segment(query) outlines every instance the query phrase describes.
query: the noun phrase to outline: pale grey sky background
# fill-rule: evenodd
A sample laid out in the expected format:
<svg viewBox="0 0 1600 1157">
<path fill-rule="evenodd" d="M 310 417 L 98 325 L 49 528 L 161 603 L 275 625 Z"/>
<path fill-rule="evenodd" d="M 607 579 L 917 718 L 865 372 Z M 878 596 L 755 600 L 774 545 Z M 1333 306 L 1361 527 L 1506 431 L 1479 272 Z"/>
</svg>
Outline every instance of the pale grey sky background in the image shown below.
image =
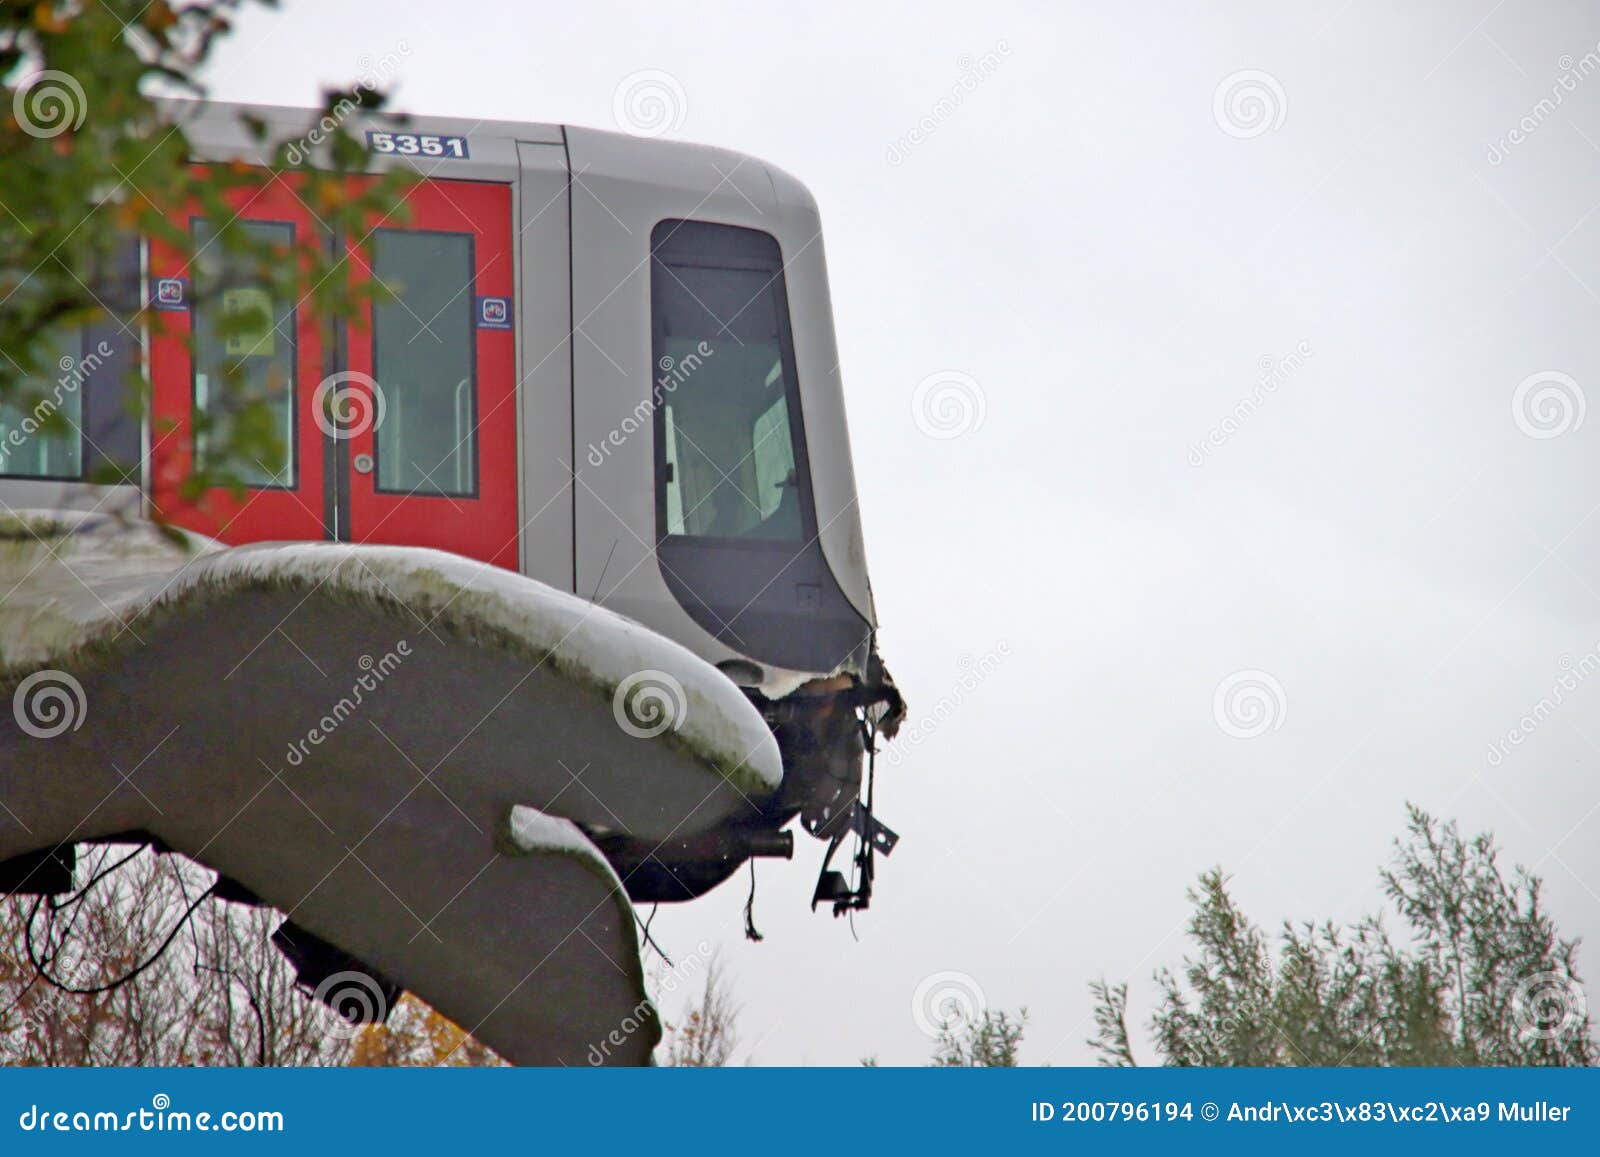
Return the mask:
<svg viewBox="0 0 1600 1157">
<path fill-rule="evenodd" d="M 1537 869 L 1562 929 L 1587 937 L 1587 975 L 1600 976 L 1600 416 L 1600 249 L 1600 13 L 1587 3 L 1080 4 L 342 3 L 292 2 L 245 18 L 210 73 L 218 98 L 296 104 L 398 53 L 397 105 L 410 111 L 612 127 L 616 87 L 641 69 L 669 72 L 684 93 L 676 137 L 743 150 L 799 175 L 821 204 L 881 641 L 923 737 L 881 774 L 878 810 L 904 836 L 857 928 L 805 909 L 823 846 L 804 838 L 795 864 L 761 866 L 757 945 L 741 939 L 744 875 L 693 905 L 661 910 L 654 931 L 670 953 L 719 942 L 744 1006 L 745 1051 L 758 1063 L 919 1063 L 932 1045 L 912 1014 L 919 983 L 939 972 L 963 973 L 993 1005 L 1030 1007 L 1027 1062 L 1085 1063 L 1092 977 L 1131 978 L 1138 1018 L 1150 1010 L 1152 968 L 1181 958 L 1186 887 L 1204 867 L 1223 864 L 1255 918 L 1356 917 L 1380 904 L 1376 875 L 1409 800 L 1499 835 L 1508 858 Z M 914 407 L 918 383 L 937 373 L 969 374 L 955 437 L 931 438 Z M 1243 739 L 1218 726 L 1214 693 L 1241 670 L 1266 689 L 1264 733 Z M 1497 764 L 1488 751 L 1566 676 L 1575 687 Z M 951 110 L 935 111 L 974 69 L 987 73 Z"/>
</svg>

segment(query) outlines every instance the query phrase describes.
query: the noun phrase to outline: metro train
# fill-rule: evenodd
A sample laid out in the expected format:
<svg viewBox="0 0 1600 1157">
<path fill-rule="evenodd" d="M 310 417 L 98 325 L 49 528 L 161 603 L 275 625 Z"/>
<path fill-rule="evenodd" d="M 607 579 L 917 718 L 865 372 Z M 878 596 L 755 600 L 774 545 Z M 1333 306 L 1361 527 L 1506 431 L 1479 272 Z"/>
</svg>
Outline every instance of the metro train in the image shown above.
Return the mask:
<svg viewBox="0 0 1600 1157">
<path fill-rule="evenodd" d="M 0 462 L 0 503 L 10 508 L 86 507 L 107 502 L 89 476 L 102 461 L 139 464 L 114 491 L 160 517 L 225 541 L 326 540 L 433 547 L 515 571 L 633 618 L 718 666 L 764 714 L 784 754 L 784 787 L 750 819 L 658 848 L 605 830 L 591 833 L 639 901 L 682 901 L 716 885 L 752 856 L 789 854 L 791 819 L 835 849 L 853 833 L 864 848 L 854 882 L 826 864 L 814 900 L 842 912 L 868 903 L 872 852 L 891 850 L 895 836 L 872 816 L 861 783 L 870 748 L 897 728 L 905 705 L 879 658 L 817 206 L 802 183 L 776 167 L 732 151 L 569 126 L 421 117 L 352 122 L 371 150 L 371 171 L 411 170 L 405 221 L 386 222 L 370 237 L 372 272 L 391 292 L 354 328 L 291 302 L 265 302 L 274 334 L 248 351 L 246 372 L 275 373 L 289 384 L 273 410 L 288 451 L 282 466 L 247 478 L 245 492 L 182 498 L 170 483 L 194 449 L 194 416 L 218 405 L 214 360 L 232 352 L 214 314 L 228 303 L 191 298 L 194 271 L 152 243 L 129 244 L 142 300 L 165 316 L 166 330 L 119 341 L 115 318 L 70 337 L 84 379 L 70 401 L 71 433 L 38 437 Z M 199 102 L 181 111 L 198 163 L 258 162 L 260 146 L 240 118 L 262 121 L 273 139 L 294 138 L 315 114 L 305 110 Z M 264 173 L 260 188 L 237 202 L 240 215 L 263 241 L 319 236 L 324 226 L 288 184 Z M 328 382 L 365 397 L 378 421 L 336 437 L 321 420 Z M 138 358 L 153 388 L 142 422 L 122 405 L 129 360 Z M 227 282 L 241 299 L 252 292 L 245 274 Z M 19 416 L 0 407 L 0 439 Z M 201 241 L 210 222 L 179 220 Z"/>
</svg>

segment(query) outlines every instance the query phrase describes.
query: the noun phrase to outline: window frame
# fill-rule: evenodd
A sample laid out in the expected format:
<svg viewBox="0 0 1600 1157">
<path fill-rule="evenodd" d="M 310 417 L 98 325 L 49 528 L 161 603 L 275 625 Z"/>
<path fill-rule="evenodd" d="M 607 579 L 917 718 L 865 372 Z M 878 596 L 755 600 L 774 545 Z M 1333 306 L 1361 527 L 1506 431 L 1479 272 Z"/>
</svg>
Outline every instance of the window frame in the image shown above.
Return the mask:
<svg viewBox="0 0 1600 1157">
<path fill-rule="evenodd" d="M 380 433 L 376 427 L 372 432 L 372 484 L 374 493 L 411 499 L 474 500 L 480 498 L 481 478 L 478 335 L 475 306 L 479 272 L 477 265 L 476 234 L 472 231 L 394 226 L 382 226 L 372 231 L 371 279 L 381 284 L 377 267 L 377 239 L 381 234 L 432 235 L 465 238 L 467 245 L 467 263 L 469 282 L 457 296 L 466 295 L 468 316 L 469 387 L 471 443 L 471 487 L 467 491 L 409 490 L 402 487 L 386 487 L 381 484 L 382 466 Z M 377 310 L 381 303 L 374 299 L 371 304 L 370 359 L 373 381 L 383 388 L 379 372 Z"/>
<path fill-rule="evenodd" d="M 791 553 L 818 539 L 801 387 L 797 371 L 782 248 L 775 236 L 763 230 L 702 219 L 668 217 L 659 220 L 652 226 L 650 244 L 650 284 L 651 374 L 647 397 L 654 401 L 655 371 L 665 354 L 666 295 L 673 290 L 667 268 L 680 267 L 765 273 L 777 317 L 777 335 L 799 495 L 801 531 L 796 539 L 669 533 L 666 467 L 666 403 L 652 405 L 655 538 L 658 549 L 664 543 Z M 688 238 L 675 250 L 672 239 L 687 228 L 691 235 L 724 236 L 734 252 L 689 248 Z M 763 257 L 757 250 L 770 249 L 771 257 Z"/>
<path fill-rule="evenodd" d="M 300 391 L 302 387 L 299 362 L 300 352 L 299 305 L 298 300 L 289 305 L 289 364 L 291 379 L 287 392 L 289 404 L 289 426 L 294 436 L 288 448 L 290 481 L 286 484 L 243 482 L 245 490 L 290 493 L 299 493 L 302 477 Z M 191 347 L 189 351 L 190 383 L 191 446 L 193 437 L 193 418 L 198 409 L 197 401 L 199 365 L 198 346 L 198 322 L 201 303 L 197 296 L 189 310 Z M 298 242 L 298 232 L 295 221 L 253 217 L 235 219 L 243 227 L 257 224 L 283 226 L 289 229 L 289 251 L 295 253 Z M 207 217 L 191 214 L 189 221 L 191 242 L 196 241 L 195 228 L 199 223 L 212 221 Z M 200 466 L 198 449 L 192 449 L 194 465 Z M 189 275 L 191 286 L 199 280 L 191 268 Z"/>
</svg>

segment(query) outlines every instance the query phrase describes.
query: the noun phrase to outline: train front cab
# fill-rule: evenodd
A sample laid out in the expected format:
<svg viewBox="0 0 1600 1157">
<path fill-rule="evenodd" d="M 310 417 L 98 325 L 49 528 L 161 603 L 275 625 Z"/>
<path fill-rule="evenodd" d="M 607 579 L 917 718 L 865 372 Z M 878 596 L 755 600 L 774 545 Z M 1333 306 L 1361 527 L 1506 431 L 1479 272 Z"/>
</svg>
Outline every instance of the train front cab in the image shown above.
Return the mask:
<svg viewBox="0 0 1600 1157">
<path fill-rule="evenodd" d="M 572 174 L 576 544 L 577 586 L 720 662 L 743 665 L 745 678 L 777 690 L 848 667 L 864 671 L 872 618 L 816 207 L 798 183 L 756 161 L 728 152 L 568 129 Z M 642 426 L 613 447 L 618 429 L 642 412 Z"/>
<path fill-rule="evenodd" d="M 784 789 L 742 831 L 721 833 L 722 845 L 658 849 L 640 862 L 641 849 L 605 844 L 637 900 L 687 899 L 724 878 L 796 814 L 810 833 L 831 841 L 854 832 L 867 848 L 891 848 L 894 836 L 859 808 L 865 742 L 876 728 L 891 736 L 904 707 L 872 649 L 874 627 L 817 208 L 805 188 L 781 171 L 735 153 L 569 128 L 573 307 L 575 588 L 690 646 L 747 687 L 772 724 L 785 758 Z M 870 894 L 870 864 L 859 873 L 856 889 L 828 888 L 836 909 L 864 906 Z"/>
</svg>

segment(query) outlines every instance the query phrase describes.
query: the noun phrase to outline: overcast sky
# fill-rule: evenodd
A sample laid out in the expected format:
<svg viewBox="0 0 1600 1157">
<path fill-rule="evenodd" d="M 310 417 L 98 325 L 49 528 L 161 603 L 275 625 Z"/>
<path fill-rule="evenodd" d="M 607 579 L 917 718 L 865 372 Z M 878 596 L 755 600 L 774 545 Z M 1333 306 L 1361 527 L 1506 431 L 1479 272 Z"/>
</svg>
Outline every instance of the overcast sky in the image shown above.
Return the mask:
<svg viewBox="0 0 1600 1157">
<path fill-rule="evenodd" d="M 1380 905 L 1376 874 L 1409 800 L 1499 836 L 1508 857 L 1538 870 L 1561 929 L 1587 938 L 1587 976 L 1600 976 L 1600 420 L 1600 255 L 1600 16 L 1587 3 L 1259 4 L 904 4 L 292 2 L 245 19 L 210 73 L 216 97 L 294 105 L 397 54 L 397 104 L 408 111 L 613 127 L 618 84 L 644 69 L 669 73 L 684 96 L 676 137 L 744 150 L 799 175 L 821 204 L 882 650 L 908 697 L 916 735 L 878 785 L 879 813 L 904 836 L 857 928 L 805 910 L 823 846 L 802 836 L 796 863 L 762 865 L 756 912 L 765 943 L 742 941 L 746 875 L 694 904 L 660 912 L 654 932 L 670 953 L 720 942 L 744 1005 L 745 1050 L 758 1063 L 919 1063 L 930 1051 L 912 1002 L 949 984 L 1031 1012 L 1025 1061 L 1085 1063 L 1092 977 L 1133 980 L 1135 1017 L 1149 1015 L 1152 968 L 1181 960 L 1186 887 L 1204 867 L 1223 864 L 1248 911 L 1270 928 L 1286 917 L 1352 919 Z M 1566 675 L 1561 704 L 1491 755 Z"/>
</svg>

